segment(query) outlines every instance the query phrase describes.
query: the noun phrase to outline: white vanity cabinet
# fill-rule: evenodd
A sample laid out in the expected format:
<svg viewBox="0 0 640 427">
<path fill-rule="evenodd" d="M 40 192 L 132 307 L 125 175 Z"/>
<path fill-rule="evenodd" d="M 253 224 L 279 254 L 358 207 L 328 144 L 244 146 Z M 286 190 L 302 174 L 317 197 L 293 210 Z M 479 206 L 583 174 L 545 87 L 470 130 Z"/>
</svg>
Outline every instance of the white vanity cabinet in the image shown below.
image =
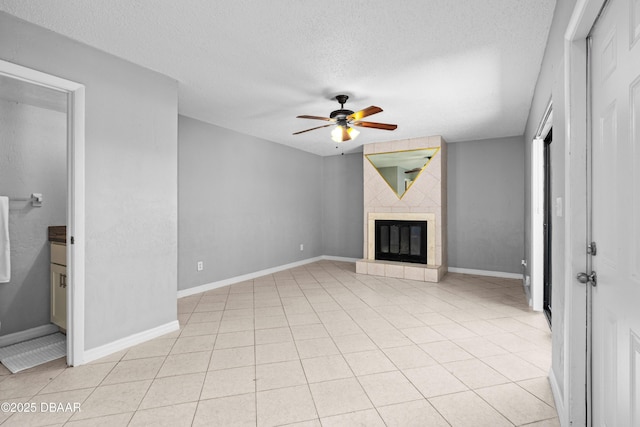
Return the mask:
<svg viewBox="0 0 640 427">
<path fill-rule="evenodd" d="M 66 245 L 62 243 L 51 242 L 51 307 L 51 322 L 66 331 L 67 327 L 67 294 Z"/>
</svg>

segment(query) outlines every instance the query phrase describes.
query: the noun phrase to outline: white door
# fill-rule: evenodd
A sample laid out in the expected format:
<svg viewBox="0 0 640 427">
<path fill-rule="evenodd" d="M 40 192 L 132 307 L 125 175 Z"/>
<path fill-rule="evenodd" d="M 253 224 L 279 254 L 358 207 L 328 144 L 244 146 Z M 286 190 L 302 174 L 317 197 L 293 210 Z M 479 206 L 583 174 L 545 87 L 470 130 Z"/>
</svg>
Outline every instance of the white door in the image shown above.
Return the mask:
<svg viewBox="0 0 640 427">
<path fill-rule="evenodd" d="M 591 87 L 592 187 L 592 236 L 597 245 L 597 254 L 591 257 L 593 269 L 597 274 L 597 286 L 592 289 L 592 406 L 593 426 L 629 426 L 640 427 L 640 5 L 640 0 L 610 0 L 593 28 L 590 53 Z"/>
</svg>

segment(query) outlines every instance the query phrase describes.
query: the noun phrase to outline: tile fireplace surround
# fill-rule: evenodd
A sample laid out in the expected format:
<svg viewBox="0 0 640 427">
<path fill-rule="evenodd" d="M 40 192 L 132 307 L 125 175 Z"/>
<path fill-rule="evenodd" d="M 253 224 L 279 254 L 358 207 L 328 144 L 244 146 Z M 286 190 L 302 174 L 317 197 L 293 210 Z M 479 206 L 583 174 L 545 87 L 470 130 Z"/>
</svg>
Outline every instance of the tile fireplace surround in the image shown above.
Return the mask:
<svg viewBox="0 0 640 427">
<path fill-rule="evenodd" d="M 446 187 L 446 141 L 439 135 L 419 138 L 364 145 L 363 168 L 364 192 L 364 250 L 365 258 L 356 262 L 356 273 L 432 282 L 439 282 L 447 272 L 446 239 L 446 208 L 447 204 Z M 376 219 L 409 220 L 427 221 L 427 264 L 407 263 L 375 260 L 375 223 Z M 394 192 L 366 157 L 367 154 L 396 152 L 440 147 L 440 149 L 401 199 Z"/>
</svg>

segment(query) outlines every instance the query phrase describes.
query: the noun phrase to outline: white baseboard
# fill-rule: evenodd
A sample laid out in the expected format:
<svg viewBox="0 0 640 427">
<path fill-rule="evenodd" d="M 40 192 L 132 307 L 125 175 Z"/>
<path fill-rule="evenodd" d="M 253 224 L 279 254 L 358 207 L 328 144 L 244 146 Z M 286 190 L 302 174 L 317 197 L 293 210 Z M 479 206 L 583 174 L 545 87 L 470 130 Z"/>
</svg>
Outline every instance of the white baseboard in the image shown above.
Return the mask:
<svg viewBox="0 0 640 427">
<path fill-rule="evenodd" d="M 311 258 L 295 262 L 258 271 L 217 281 L 178 291 L 177 296 L 180 298 L 208 291 L 244 281 L 250 280 L 278 272 L 315 262 L 322 260 L 345 262 L 351 262 L 355 263 L 358 259 L 352 258 L 324 255 L 317 257 Z"/>
<path fill-rule="evenodd" d="M 354 258 L 325 255 L 307 259 L 250 273 L 221 280 L 177 291 L 177 297 L 181 298 L 200 293 L 216 289 L 233 284 L 253 279 L 285 270 L 323 260 L 355 263 L 360 258 Z M 522 274 L 460 268 L 454 267 L 449 267 L 448 271 L 453 273 L 470 274 L 485 276 L 515 279 L 522 279 Z"/>
<path fill-rule="evenodd" d="M 179 290 L 177 296 L 180 298 L 204 292 L 237 283 L 253 279 L 285 270 L 322 260 L 322 257 L 316 257 L 291 263 L 238 276 L 209 283 L 186 289 Z"/>
<path fill-rule="evenodd" d="M 548 377 L 556 408 L 561 427 L 569 427 L 568 418 L 568 414 L 566 413 L 564 403 L 553 368 L 549 373 Z"/>
<path fill-rule="evenodd" d="M 129 336 L 101 346 L 85 351 L 82 363 L 87 363 L 107 356 L 114 353 L 142 343 L 158 337 L 175 331 L 179 329 L 179 322 L 176 320 L 160 326 L 141 332 Z"/>
<path fill-rule="evenodd" d="M 531 295 L 530 276 L 524 276 L 523 279 L 523 290 L 524 288 L 526 298 L 530 307 L 533 305 L 532 297 Z"/>
<path fill-rule="evenodd" d="M 0 347 L 3 347 L 17 343 L 40 337 L 58 332 L 59 328 L 55 325 L 51 324 L 47 324 L 41 326 L 3 336 L 0 336 Z"/>
<path fill-rule="evenodd" d="M 485 276 L 505 278 L 522 280 L 522 274 L 518 273 L 513 273 L 493 271 L 481 270 L 471 269 L 452 267 L 448 267 L 448 272 L 452 273 L 456 273 L 476 275 Z"/>
</svg>

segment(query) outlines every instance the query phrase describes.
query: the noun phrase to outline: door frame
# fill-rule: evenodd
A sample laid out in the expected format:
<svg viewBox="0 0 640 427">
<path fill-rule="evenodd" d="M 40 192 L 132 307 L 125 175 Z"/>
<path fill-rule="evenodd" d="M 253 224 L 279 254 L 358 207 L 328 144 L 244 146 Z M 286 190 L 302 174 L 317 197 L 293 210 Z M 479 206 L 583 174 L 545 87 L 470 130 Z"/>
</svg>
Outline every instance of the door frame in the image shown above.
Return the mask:
<svg viewBox="0 0 640 427">
<path fill-rule="evenodd" d="M 530 306 L 535 311 L 543 311 L 544 279 L 544 261 L 545 257 L 544 238 L 544 185 L 545 181 L 544 170 L 544 140 L 552 127 L 553 121 L 553 103 L 551 99 L 547 105 L 545 112 L 536 132 L 532 145 L 531 162 L 531 256 L 531 267 Z"/>
<path fill-rule="evenodd" d="M 6 61 L 0 59 L 0 74 L 15 79 L 67 93 L 67 237 L 67 276 L 69 284 L 67 288 L 67 364 L 72 367 L 84 363 L 85 267 L 85 110 L 85 86 L 81 84 Z"/>
<path fill-rule="evenodd" d="M 588 164 L 589 127 L 588 94 L 587 89 L 588 79 L 587 38 L 606 0 L 578 0 L 564 35 L 565 138 L 565 200 L 567 223 L 565 230 L 565 294 L 564 366 L 564 394 L 560 393 L 557 383 L 551 374 L 552 388 L 558 407 L 561 425 L 586 425 L 591 421 L 588 412 L 591 405 L 589 393 L 587 389 L 589 378 L 588 367 L 587 338 L 590 334 L 588 319 L 590 315 L 587 295 L 589 286 L 579 283 L 576 278 L 577 274 L 585 271 L 588 263 L 587 181 L 590 168 Z"/>
</svg>

